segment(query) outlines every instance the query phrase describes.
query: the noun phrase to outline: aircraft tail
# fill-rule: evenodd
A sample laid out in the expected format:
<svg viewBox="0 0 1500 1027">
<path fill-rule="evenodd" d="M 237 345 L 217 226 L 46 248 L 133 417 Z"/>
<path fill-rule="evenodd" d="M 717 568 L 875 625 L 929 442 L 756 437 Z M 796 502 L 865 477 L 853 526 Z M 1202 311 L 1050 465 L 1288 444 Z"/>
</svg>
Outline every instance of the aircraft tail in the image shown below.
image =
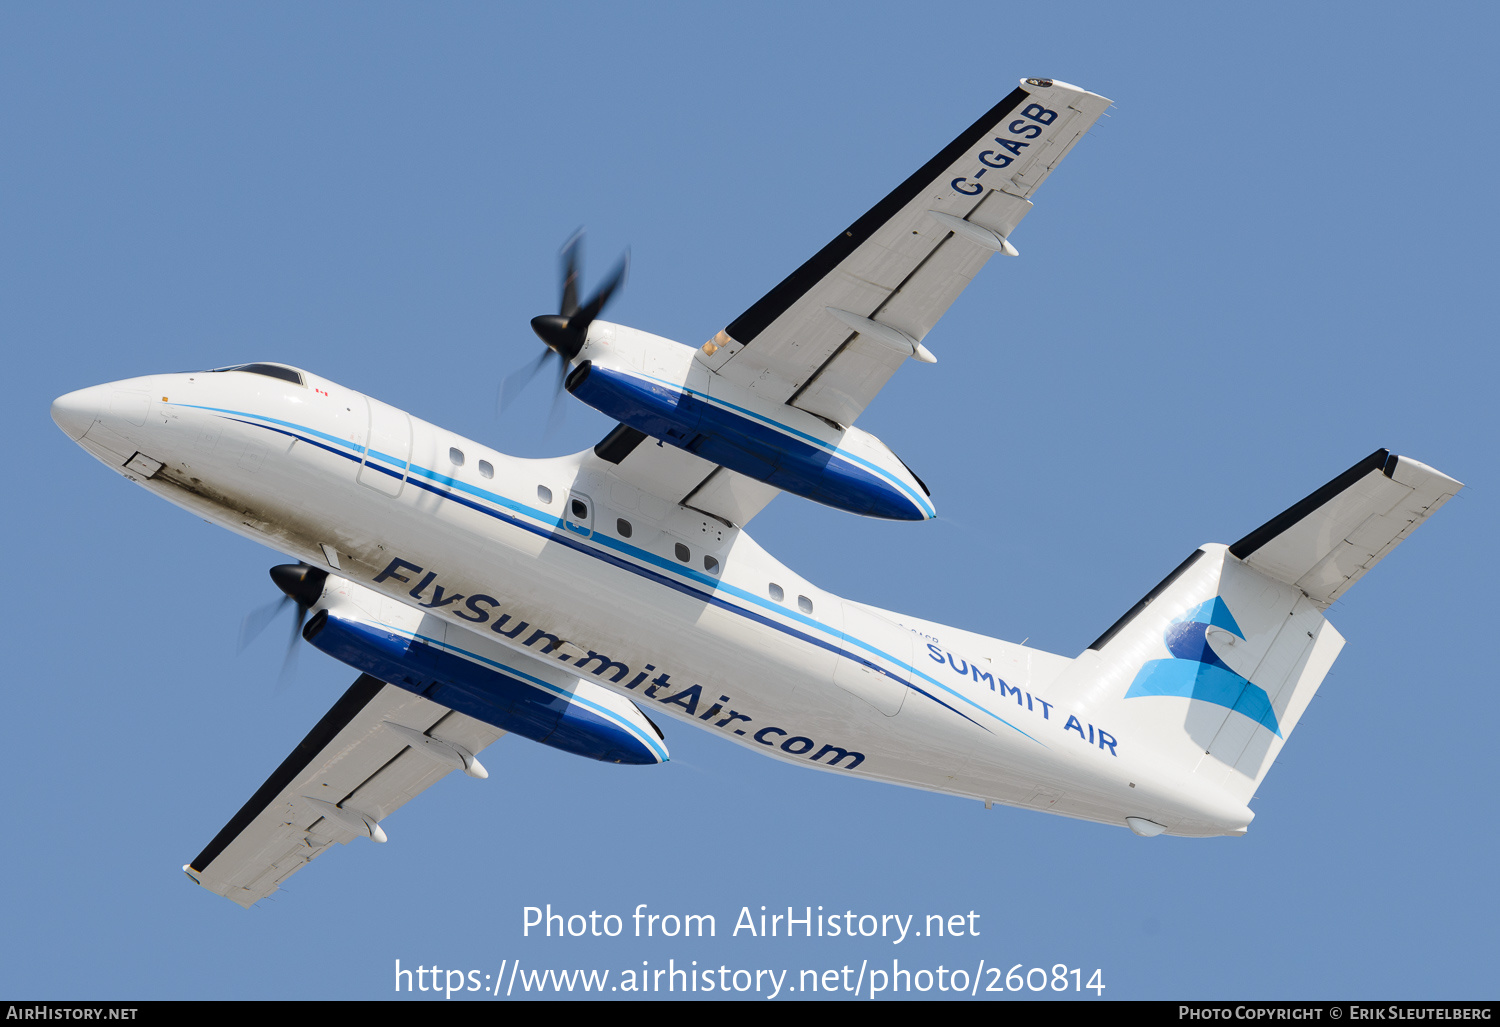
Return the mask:
<svg viewBox="0 0 1500 1027">
<path fill-rule="evenodd" d="M 1205 545 L 1195 552 L 1081 655 L 1072 702 L 1094 711 L 1154 753 L 1163 771 L 1189 789 L 1248 804 L 1344 644 L 1322 613 L 1463 485 L 1421 463 L 1380 450 L 1233 545 Z"/>
</svg>

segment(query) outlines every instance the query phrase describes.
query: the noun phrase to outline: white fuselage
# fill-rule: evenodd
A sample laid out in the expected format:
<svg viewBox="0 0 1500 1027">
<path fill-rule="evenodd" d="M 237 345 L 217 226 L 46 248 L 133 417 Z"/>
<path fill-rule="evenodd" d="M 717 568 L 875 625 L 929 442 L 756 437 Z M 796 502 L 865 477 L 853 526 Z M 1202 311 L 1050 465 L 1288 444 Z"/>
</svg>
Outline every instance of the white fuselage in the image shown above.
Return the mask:
<svg viewBox="0 0 1500 1027">
<path fill-rule="evenodd" d="M 662 712 L 789 763 L 1122 825 L 1127 817 L 1146 817 L 1180 835 L 1242 833 L 1250 810 L 1174 779 L 1120 727 L 1094 721 L 1071 659 L 852 603 L 814 586 L 768 555 L 743 531 L 635 488 L 590 452 L 545 461 L 511 458 L 304 371 L 302 385 L 251 372 L 156 375 L 83 390 L 58 399 L 53 413 L 66 432 L 97 457 L 166 499 L 216 523 L 445 620 L 450 640 L 460 628 L 579 674 L 633 700 L 654 719 Z"/>
</svg>

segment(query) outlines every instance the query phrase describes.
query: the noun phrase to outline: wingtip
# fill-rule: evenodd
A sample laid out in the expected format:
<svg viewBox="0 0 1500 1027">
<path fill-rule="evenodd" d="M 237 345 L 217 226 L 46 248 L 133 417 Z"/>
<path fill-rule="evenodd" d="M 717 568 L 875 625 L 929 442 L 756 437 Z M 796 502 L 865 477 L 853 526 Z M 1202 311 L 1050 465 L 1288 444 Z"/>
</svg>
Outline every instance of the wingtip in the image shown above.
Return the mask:
<svg viewBox="0 0 1500 1027">
<path fill-rule="evenodd" d="M 1076 94 L 1094 97 L 1107 103 L 1113 103 L 1109 98 L 1064 81 L 1050 78 L 1033 77 L 1020 79 L 1020 84 L 1022 88 L 1032 92 L 1039 90 L 1059 90 Z"/>
<path fill-rule="evenodd" d="M 1430 483 L 1440 488 L 1451 488 L 1451 492 L 1455 494 L 1464 487 L 1464 483 L 1426 464 L 1409 457 L 1394 453 L 1390 453 L 1383 469 L 1385 475 L 1400 484 L 1415 488 Z"/>
</svg>

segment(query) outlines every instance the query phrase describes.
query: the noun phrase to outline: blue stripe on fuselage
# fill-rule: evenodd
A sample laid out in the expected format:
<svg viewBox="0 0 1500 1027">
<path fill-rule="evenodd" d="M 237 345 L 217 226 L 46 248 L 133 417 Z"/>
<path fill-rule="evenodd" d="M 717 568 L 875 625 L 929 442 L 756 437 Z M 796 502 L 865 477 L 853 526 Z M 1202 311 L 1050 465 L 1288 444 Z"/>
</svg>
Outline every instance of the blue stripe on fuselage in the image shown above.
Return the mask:
<svg viewBox="0 0 1500 1027">
<path fill-rule="evenodd" d="M 926 689 L 855 653 L 752 610 L 724 600 L 714 593 L 722 592 L 848 642 L 928 682 L 931 686 L 1038 744 L 1045 744 L 989 709 L 915 667 L 858 638 L 833 629 L 827 625 L 708 575 L 670 563 L 664 558 L 597 533 L 592 541 L 669 572 L 669 576 L 581 542 L 562 531 L 560 520 L 540 510 L 414 464 L 408 464 L 407 481 L 417 487 L 690 596 L 852 660 L 905 686 L 986 731 L 988 727 Z M 366 448 L 309 427 L 254 413 L 186 404 L 172 404 L 226 415 L 247 425 L 294 437 L 358 464 Z M 545 524 L 546 529 L 430 483 L 411 478 L 417 472 L 431 480 Z M 365 465 L 398 479 L 403 474 L 367 461 Z M 402 466 L 399 460 L 371 449 L 367 455 Z M 677 579 L 678 575 L 709 588 L 708 593 Z"/>
</svg>

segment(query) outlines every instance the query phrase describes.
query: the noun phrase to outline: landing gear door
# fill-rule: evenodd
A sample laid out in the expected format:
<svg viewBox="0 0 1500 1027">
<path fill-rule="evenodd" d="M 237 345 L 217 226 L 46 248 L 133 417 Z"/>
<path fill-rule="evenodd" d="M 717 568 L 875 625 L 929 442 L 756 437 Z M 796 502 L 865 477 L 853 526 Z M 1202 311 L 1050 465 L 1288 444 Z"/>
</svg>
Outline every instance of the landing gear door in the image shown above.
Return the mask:
<svg viewBox="0 0 1500 1027">
<path fill-rule="evenodd" d="M 397 497 L 402 493 L 408 473 L 412 441 L 412 431 L 409 414 L 366 396 L 368 415 L 367 429 L 357 479 L 361 484 L 391 497 Z"/>
</svg>

